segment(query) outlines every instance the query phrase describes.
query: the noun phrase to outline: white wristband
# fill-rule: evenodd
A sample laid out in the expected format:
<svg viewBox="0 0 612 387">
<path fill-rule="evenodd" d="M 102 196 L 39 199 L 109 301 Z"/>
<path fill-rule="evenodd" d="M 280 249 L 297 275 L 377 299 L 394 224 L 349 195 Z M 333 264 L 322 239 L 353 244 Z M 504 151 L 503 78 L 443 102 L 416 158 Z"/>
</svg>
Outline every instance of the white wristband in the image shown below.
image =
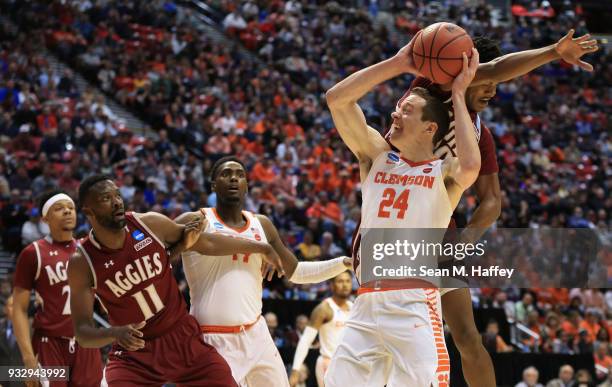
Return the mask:
<svg viewBox="0 0 612 387">
<path fill-rule="evenodd" d="M 333 278 L 347 270 L 348 270 L 344 264 L 344 257 L 339 257 L 327 261 L 311 262 L 299 262 L 293 274 L 289 280 L 294 283 L 299 284 L 318 283 Z"/>
</svg>

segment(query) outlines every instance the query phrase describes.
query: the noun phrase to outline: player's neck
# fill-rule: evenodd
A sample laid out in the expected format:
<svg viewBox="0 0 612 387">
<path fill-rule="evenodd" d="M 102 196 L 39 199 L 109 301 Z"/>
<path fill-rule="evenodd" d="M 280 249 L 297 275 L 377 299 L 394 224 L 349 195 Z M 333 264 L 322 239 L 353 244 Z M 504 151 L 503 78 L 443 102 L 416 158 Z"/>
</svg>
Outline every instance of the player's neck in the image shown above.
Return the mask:
<svg viewBox="0 0 612 387">
<path fill-rule="evenodd" d="M 332 294 L 332 298 L 338 307 L 342 307 L 346 305 L 347 301 L 347 298 L 340 297 L 333 295 Z"/>
<path fill-rule="evenodd" d="M 125 241 L 126 232 L 125 227 L 118 229 L 112 229 L 103 227 L 94 227 L 93 232 L 96 241 L 101 245 L 109 249 L 113 250 L 117 250 L 123 248 Z"/>
<path fill-rule="evenodd" d="M 51 229 L 50 232 L 50 236 L 53 242 L 62 243 L 64 243 L 69 242 L 73 240 L 73 235 L 72 230 L 55 230 Z"/>
<path fill-rule="evenodd" d="M 434 159 L 435 157 L 433 153 L 432 146 L 424 146 L 420 143 L 414 142 L 403 147 L 400 151 L 400 156 L 404 158 L 413 162 L 420 162 Z"/>
<path fill-rule="evenodd" d="M 242 203 L 217 203 L 216 209 L 217 214 L 222 221 L 228 225 L 233 226 L 239 226 L 243 225 L 245 221 L 242 214 L 242 210 L 243 208 Z"/>
</svg>

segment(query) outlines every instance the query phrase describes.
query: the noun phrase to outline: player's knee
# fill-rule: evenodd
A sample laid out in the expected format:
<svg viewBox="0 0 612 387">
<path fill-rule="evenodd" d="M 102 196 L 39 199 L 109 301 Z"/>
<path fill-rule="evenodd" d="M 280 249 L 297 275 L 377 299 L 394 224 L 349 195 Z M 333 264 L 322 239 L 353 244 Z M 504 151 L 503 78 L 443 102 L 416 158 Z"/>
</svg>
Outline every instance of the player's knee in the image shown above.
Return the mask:
<svg viewBox="0 0 612 387">
<path fill-rule="evenodd" d="M 469 327 L 456 334 L 453 331 L 453 339 L 457 347 L 462 355 L 476 354 L 483 348 L 482 339 L 480 333 L 473 327 Z"/>
</svg>

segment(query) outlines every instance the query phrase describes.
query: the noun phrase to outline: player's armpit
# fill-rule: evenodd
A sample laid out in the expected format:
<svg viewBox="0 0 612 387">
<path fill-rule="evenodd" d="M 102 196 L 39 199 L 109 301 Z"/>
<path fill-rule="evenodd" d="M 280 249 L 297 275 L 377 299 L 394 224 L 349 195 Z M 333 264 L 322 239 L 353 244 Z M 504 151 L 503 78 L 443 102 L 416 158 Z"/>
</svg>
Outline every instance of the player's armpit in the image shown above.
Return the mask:
<svg viewBox="0 0 612 387">
<path fill-rule="evenodd" d="M 112 335 L 112 330 L 108 328 L 96 328 L 93 319 L 94 296 L 92 294 L 91 290 L 94 284 L 93 277 L 90 267 L 82 253 L 78 249 L 71 258 L 68 267 L 68 281 L 70 288 L 70 300 L 71 314 L 76 338 L 80 346 L 87 348 L 100 348 L 112 343 L 115 339 Z"/>
<path fill-rule="evenodd" d="M 442 174 L 444 178 L 444 182 L 450 202 L 451 208 L 455 209 L 459 202 L 463 193 L 470 185 L 465 186 L 461 184 L 456 177 L 460 174 L 460 167 L 458 158 L 454 157 L 448 157 L 443 161 L 442 168 Z"/>
</svg>

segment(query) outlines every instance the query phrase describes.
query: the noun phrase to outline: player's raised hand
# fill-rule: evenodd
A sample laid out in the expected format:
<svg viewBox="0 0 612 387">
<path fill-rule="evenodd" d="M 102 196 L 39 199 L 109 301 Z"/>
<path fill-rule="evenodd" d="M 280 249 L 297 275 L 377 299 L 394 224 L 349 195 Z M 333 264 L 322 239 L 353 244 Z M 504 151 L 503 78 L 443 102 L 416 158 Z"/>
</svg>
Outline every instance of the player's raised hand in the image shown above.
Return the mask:
<svg viewBox="0 0 612 387">
<path fill-rule="evenodd" d="M 569 63 L 578 66 L 587 71 L 592 72 L 594 67 L 590 64 L 579 59 L 583 56 L 583 55 L 597 51 L 599 47 L 596 39 L 590 39 L 590 33 L 577 38 L 572 38 L 576 30 L 572 29 L 555 44 L 555 51 L 560 57 L 560 58 Z"/>
<path fill-rule="evenodd" d="M 145 342 L 142 338 L 144 334 L 140 331 L 146 324 L 143 320 L 143 322 L 136 324 L 130 324 L 114 328 L 114 336 L 118 344 L 122 347 L 129 351 L 136 351 L 141 349 L 145 347 Z"/>
<path fill-rule="evenodd" d="M 452 89 L 453 93 L 464 92 L 468 88 L 475 76 L 479 63 L 479 55 L 478 51 L 474 48 L 472 48 L 472 56 L 469 60 L 465 51 L 463 54 L 463 65 L 461 73 L 453 80 L 452 85 Z"/>
<path fill-rule="evenodd" d="M 187 250 L 193 246 L 199 238 L 202 231 L 206 227 L 207 220 L 198 216 L 194 218 L 188 223 L 185 226 L 184 233 L 182 242 Z"/>
<path fill-rule="evenodd" d="M 416 76 L 421 76 L 415 64 L 413 57 L 413 47 L 417 39 L 423 31 L 419 30 L 415 35 L 408 44 L 399 50 L 395 57 L 397 60 L 398 65 L 402 71 L 401 72 L 414 74 Z"/>
</svg>

